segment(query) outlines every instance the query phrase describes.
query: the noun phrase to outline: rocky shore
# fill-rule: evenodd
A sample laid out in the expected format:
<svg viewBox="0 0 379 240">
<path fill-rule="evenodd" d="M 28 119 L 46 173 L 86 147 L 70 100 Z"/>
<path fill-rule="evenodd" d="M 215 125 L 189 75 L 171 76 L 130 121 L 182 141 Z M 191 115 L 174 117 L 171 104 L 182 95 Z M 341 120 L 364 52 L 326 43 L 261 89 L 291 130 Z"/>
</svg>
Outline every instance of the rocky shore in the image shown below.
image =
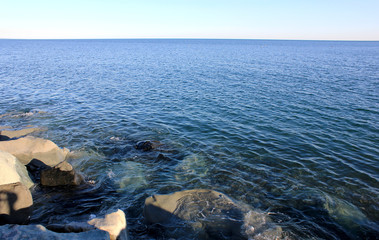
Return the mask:
<svg viewBox="0 0 379 240">
<path fill-rule="evenodd" d="M 83 176 L 75 171 L 71 164 L 67 161 L 70 157 L 70 152 L 68 149 L 59 147 L 50 140 L 30 136 L 28 135 L 41 129 L 37 128 L 27 128 L 19 130 L 9 130 L 12 128 L 4 126 L 0 128 L 0 167 L 1 171 L 0 180 L 0 239 L 7 239 L 119 239 L 121 240 L 128 239 L 127 232 L 127 226 L 124 212 L 121 210 L 105 215 L 104 218 L 94 218 L 86 222 L 78 222 L 66 224 L 55 223 L 44 226 L 37 224 L 28 225 L 31 216 L 33 211 L 33 189 L 35 185 L 39 184 L 43 186 L 54 187 L 76 186 L 86 183 Z"/>
<path fill-rule="evenodd" d="M 67 223 L 54 222 L 47 225 L 35 224 L 28 224 L 33 213 L 33 193 L 35 186 L 53 187 L 58 188 L 63 187 L 68 188 L 88 184 L 84 176 L 74 169 L 70 162 L 71 153 L 69 149 L 61 148 L 49 140 L 31 136 L 42 129 L 31 127 L 14 131 L 11 127 L 0 126 L 0 233 L 1 239 L 128 239 L 127 226 L 125 214 L 122 210 L 111 212 L 102 218 L 93 218 L 87 221 Z M 154 195 L 147 198 L 144 205 L 143 213 L 146 226 L 152 232 L 159 232 L 160 238 L 165 239 L 182 239 L 186 235 L 194 236 L 198 239 L 279 239 L 282 235 L 282 229 L 272 222 L 268 214 L 253 210 L 248 206 L 234 201 L 222 193 L 213 190 L 201 189 L 193 189 L 165 195 Z M 142 151 L 153 151 L 160 143 L 146 141 L 137 143 L 135 148 Z"/>
</svg>

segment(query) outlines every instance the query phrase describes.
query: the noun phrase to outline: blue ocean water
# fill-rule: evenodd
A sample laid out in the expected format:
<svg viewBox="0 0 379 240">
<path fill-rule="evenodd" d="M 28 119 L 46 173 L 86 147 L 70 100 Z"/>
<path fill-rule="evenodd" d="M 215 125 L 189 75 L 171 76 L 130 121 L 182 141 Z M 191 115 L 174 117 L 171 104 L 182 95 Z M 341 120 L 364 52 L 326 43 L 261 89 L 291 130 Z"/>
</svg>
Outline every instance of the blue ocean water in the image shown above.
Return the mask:
<svg viewBox="0 0 379 240">
<path fill-rule="evenodd" d="M 262 40 L 149 40 L 137 39 L 132 40 L 0 40 L 0 125 L 10 125 L 17 129 L 31 124 L 48 129 L 38 134 L 76 153 L 77 157 L 71 160 L 72 164 L 96 184 L 91 189 L 57 190 L 41 189 L 34 199 L 36 206 L 31 222 L 50 223 L 86 219 L 91 214 L 101 214 L 107 210 L 120 208 L 126 212 L 131 239 L 152 239 L 143 222 L 142 208 L 145 198 L 153 194 L 163 194 L 186 189 L 203 188 L 214 189 L 264 212 L 269 212 L 274 222 L 281 226 L 286 237 L 296 239 L 379 239 L 379 42 L 286 41 Z M 159 151 L 145 152 L 135 149 L 133 145 L 142 140 L 158 141 L 163 145 Z"/>
</svg>

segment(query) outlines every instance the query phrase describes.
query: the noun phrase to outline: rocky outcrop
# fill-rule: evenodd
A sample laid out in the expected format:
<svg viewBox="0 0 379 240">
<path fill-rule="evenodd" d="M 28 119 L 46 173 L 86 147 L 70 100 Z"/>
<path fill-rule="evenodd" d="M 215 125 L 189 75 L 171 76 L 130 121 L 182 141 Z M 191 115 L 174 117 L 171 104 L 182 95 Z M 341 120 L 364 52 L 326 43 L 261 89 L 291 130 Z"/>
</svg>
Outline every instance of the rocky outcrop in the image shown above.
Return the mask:
<svg viewBox="0 0 379 240">
<path fill-rule="evenodd" d="M 21 163 L 25 165 L 29 163 L 32 159 L 37 159 L 47 165 L 52 167 L 56 165 L 65 160 L 69 152 L 69 150 L 65 148 L 61 149 L 54 143 L 52 141 L 40 138 L 36 138 L 31 136 L 25 137 L 14 140 L 4 141 L 0 141 L 0 150 L 8 152 L 12 154 L 19 159 Z"/>
<path fill-rule="evenodd" d="M 0 224 L 25 224 L 29 221 L 32 211 L 32 207 L 33 203 L 32 196 L 29 190 L 26 186 L 19 182 L 13 183 L 8 184 L 0 185 Z"/>
<path fill-rule="evenodd" d="M 281 232 L 281 228 L 271 224 L 267 215 L 262 213 L 254 212 L 247 207 L 237 204 L 227 196 L 219 192 L 211 190 L 196 189 L 172 193 L 168 195 L 155 195 L 150 197 L 145 200 L 144 215 L 147 223 L 152 225 L 157 224 L 163 226 L 170 232 L 168 237 L 178 237 L 184 234 L 190 234 L 195 236 L 199 239 L 226 239 L 235 238 L 242 239 L 246 238 L 263 239 L 267 237 L 274 239 L 280 236 Z"/>
<path fill-rule="evenodd" d="M 34 132 L 40 131 L 40 129 L 38 128 L 25 128 L 27 129 L 15 130 L 4 130 L 0 131 L 0 135 L 4 136 L 8 138 L 18 138 L 24 136 L 25 136 Z"/>
<path fill-rule="evenodd" d="M 113 240 L 126 240 L 128 239 L 127 232 L 127 225 L 125 217 L 125 213 L 123 211 L 119 209 L 119 210 L 113 213 L 108 214 L 103 218 L 95 218 L 89 221 L 88 220 L 88 224 L 92 225 L 99 229 L 106 231 L 110 234 L 110 239 Z"/>
<path fill-rule="evenodd" d="M 18 182 L 20 182 L 28 188 L 32 187 L 34 184 L 32 180 L 30 178 L 27 171 L 25 166 L 21 163 L 18 160 L 18 159 L 11 154 L 0 150 L 0 167 L 1 171 L 0 178 L 0 185 Z"/>
<path fill-rule="evenodd" d="M 65 161 L 64 161 L 53 167 L 54 168 L 49 167 L 41 171 L 40 180 L 41 180 L 41 184 L 45 186 L 56 186 L 79 185 L 83 182 L 84 178 L 73 169 L 72 165 Z"/>
<path fill-rule="evenodd" d="M 5 225 L 0 227 L 0 233 L 1 239 L 14 240 L 26 239 L 31 240 L 52 240 L 50 239 L 59 240 L 68 240 L 66 239 L 75 240 L 109 240 L 110 237 L 108 232 L 97 229 L 93 229 L 88 231 L 80 232 L 60 233 L 51 231 L 47 229 L 41 225 Z"/>
</svg>

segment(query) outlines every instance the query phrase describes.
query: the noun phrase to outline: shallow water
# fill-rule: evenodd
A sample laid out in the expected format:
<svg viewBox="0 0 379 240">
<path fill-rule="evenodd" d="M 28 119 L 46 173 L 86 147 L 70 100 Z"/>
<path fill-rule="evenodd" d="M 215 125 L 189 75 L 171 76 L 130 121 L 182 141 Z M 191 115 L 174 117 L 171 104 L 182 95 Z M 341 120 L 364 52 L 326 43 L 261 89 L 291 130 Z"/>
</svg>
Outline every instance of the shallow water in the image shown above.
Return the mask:
<svg viewBox="0 0 379 240">
<path fill-rule="evenodd" d="M 110 209 L 120 208 L 126 212 L 131 237 L 135 239 L 160 238 L 150 234 L 143 221 L 142 210 L 145 198 L 153 194 L 163 194 L 186 189 L 207 188 L 222 192 L 234 199 L 263 212 L 269 212 L 272 220 L 281 226 L 286 236 L 297 239 L 376 239 L 379 234 L 379 150 L 377 146 L 379 131 L 379 42 L 274 41 L 246 40 L 0 40 L 0 116 L 0 125 L 10 125 L 16 128 L 31 124 L 49 129 L 37 134 L 73 151 L 78 155 L 70 161 L 95 185 L 72 190 L 36 188 L 36 208 L 32 221 L 47 223 L 88 219 L 91 214 L 100 215 Z M 133 147 L 139 140 L 157 140 L 163 144 L 157 151 L 147 152 L 137 150 Z"/>
</svg>

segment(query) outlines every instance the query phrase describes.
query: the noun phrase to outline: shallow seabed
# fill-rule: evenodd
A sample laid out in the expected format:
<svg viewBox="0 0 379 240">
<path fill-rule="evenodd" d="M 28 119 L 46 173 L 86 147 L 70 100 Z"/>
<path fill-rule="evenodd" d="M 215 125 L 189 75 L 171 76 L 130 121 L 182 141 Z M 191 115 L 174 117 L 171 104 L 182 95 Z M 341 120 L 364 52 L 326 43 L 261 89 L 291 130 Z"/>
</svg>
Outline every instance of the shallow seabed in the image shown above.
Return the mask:
<svg viewBox="0 0 379 240">
<path fill-rule="evenodd" d="M 379 233 L 379 124 L 379 42 L 271 41 L 249 40 L 10 40 L 0 40 L 0 125 L 10 125 L 15 128 L 33 125 L 49 129 L 37 134 L 75 152 L 76 157 L 69 161 L 95 185 L 73 189 L 35 188 L 35 207 L 32 223 L 44 223 L 67 222 L 88 219 L 91 214 L 100 215 L 109 210 L 120 208 L 126 212 L 129 230 L 132 239 L 160 238 L 147 230 L 143 221 L 142 210 L 145 198 L 153 194 L 163 194 L 186 189 L 205 188 L 220 191 L 234 199 L 261 211 L 270 213 L 272 220 L 282 227 L 285 236 L 296 239 L 378 239 Z M 163 144 L 157 151 L 145 152 L 134 149 L 134 145 L 141 140 L 159 141 Z"/>
</svg>

